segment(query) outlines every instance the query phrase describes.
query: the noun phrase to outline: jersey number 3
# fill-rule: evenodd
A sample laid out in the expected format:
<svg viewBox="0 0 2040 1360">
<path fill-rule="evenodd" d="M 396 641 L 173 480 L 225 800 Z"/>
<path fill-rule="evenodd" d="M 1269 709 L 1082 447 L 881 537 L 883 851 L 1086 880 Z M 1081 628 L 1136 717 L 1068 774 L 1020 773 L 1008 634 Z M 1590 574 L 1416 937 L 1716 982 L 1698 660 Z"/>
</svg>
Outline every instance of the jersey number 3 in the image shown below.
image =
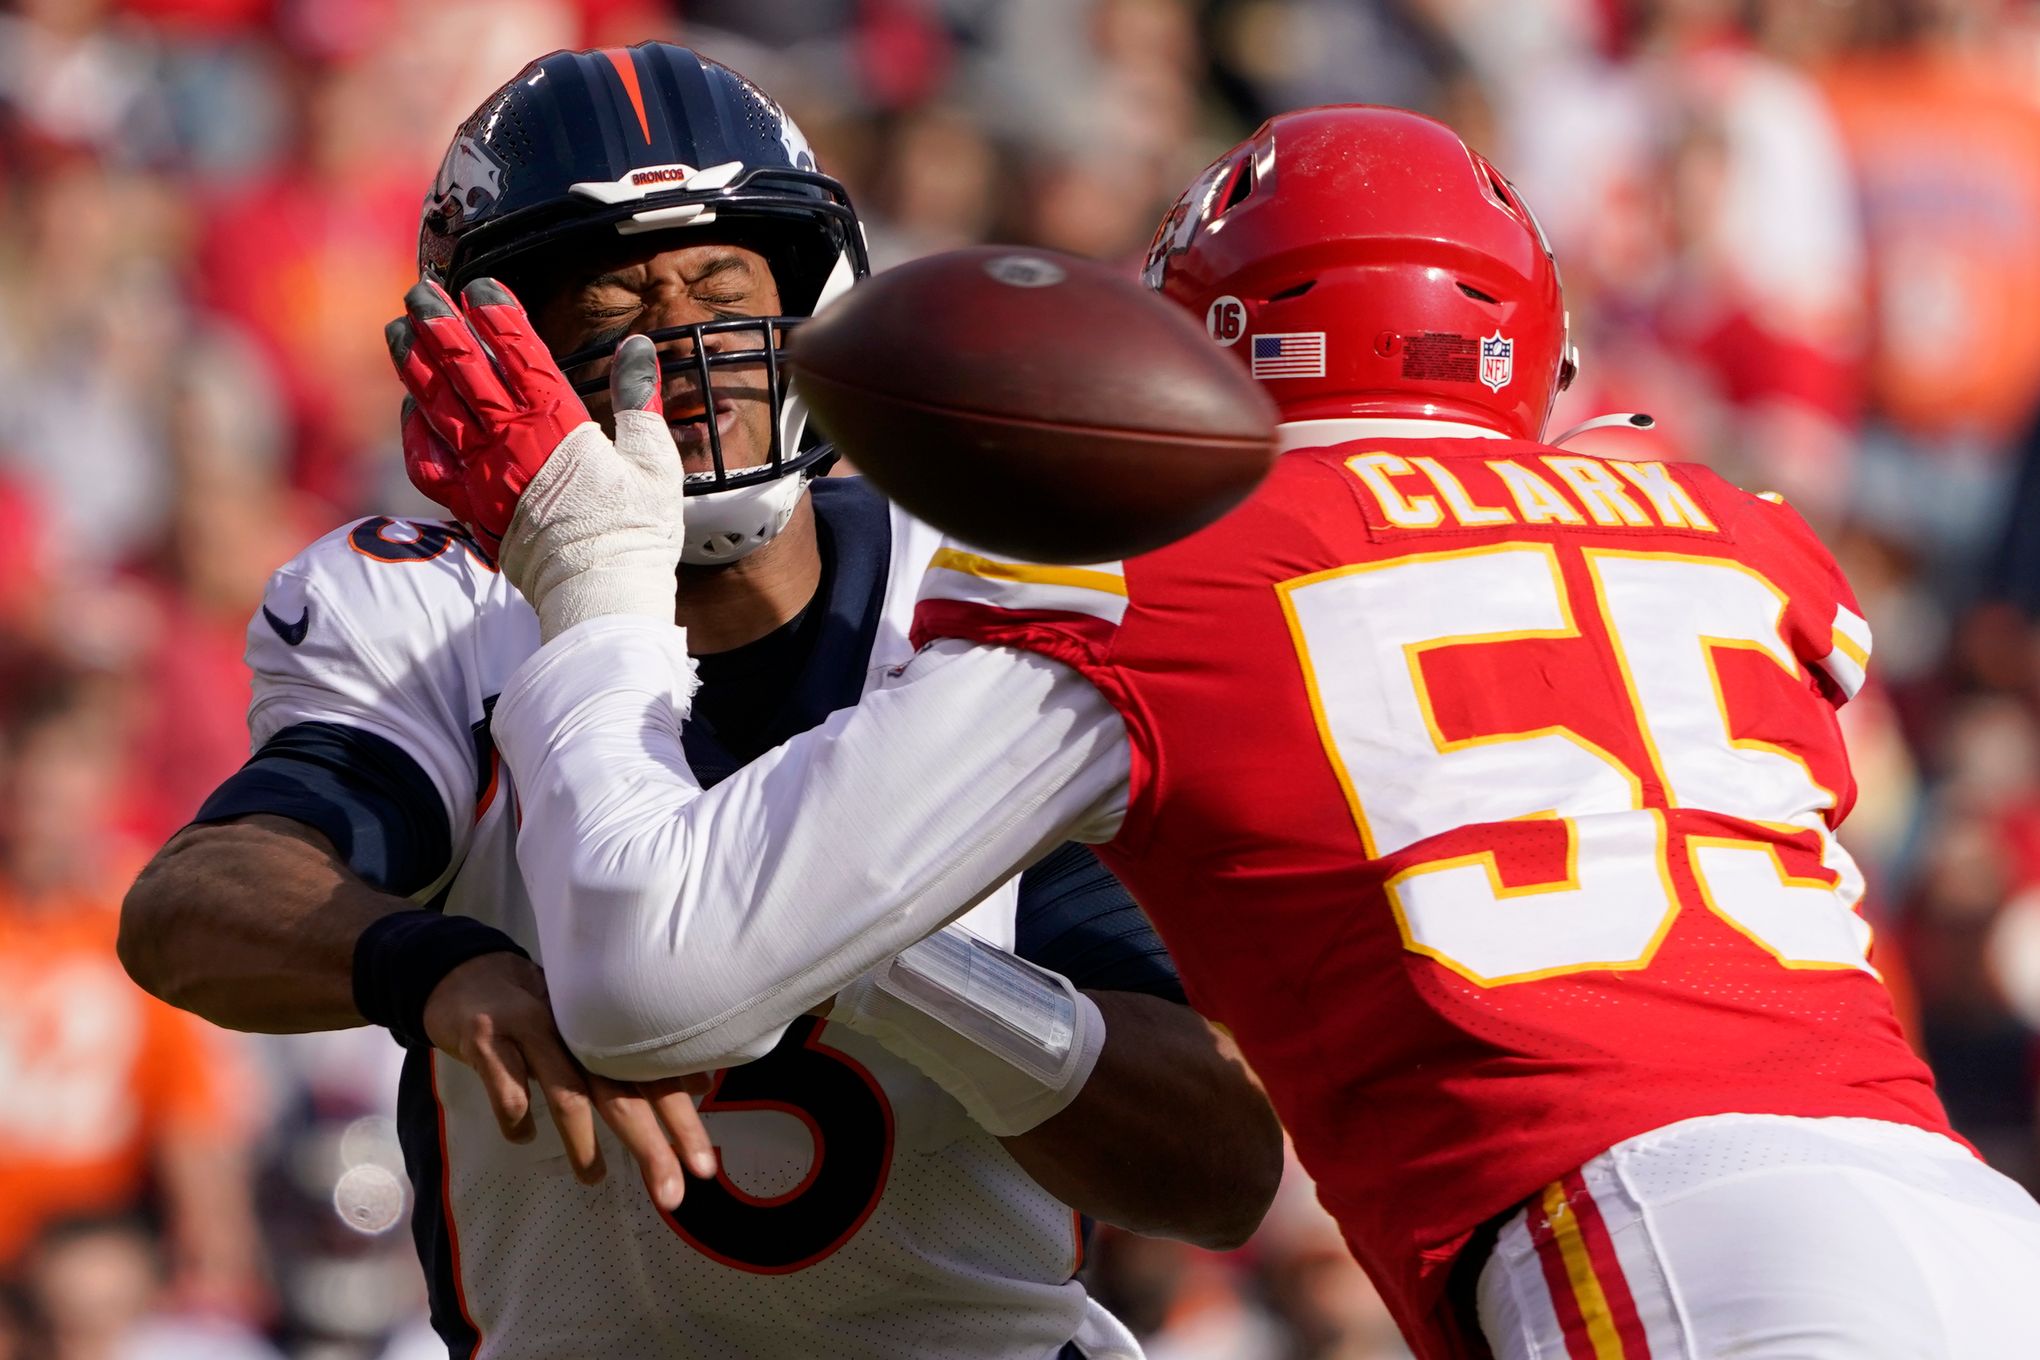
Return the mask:
<svg viewBox="0 0 2040 1360">
<path fill-rule="evenodd" d="M 804 1016 L 789 1027 L 785 1038 L 765 1058 L 723 1071 L 700 1112 L 773 1111 L 801 1120 L 813 1141 L 812 1163 L 805 1177 L 788 1192 L 766 1198 L 745 1193 L 723 1173 L 710 1182 L 690 1181 L 679 1209 L 666 1217 L 677 1233 L 702 1253 L 726 1265 L 759 1274 L 785 1274 L 808 1268 L 834 1253 L 853 1237 L 876 1207 L 887 1182 L 893 1148 L 892 1108 L 877 1080 L 853 1058 L 820 1042 L 823 1021 Z"/>
<path fill-rule="evenodd" d="M 1545 544 L 1513 543 L 1346 567 L 1286 582 L 1280 588 L 1324 742 L 1372 859 L 1458 828 L 1528 818 L 1558 818 L 1569 834 L 1568 876 L 1556 882 L 1506 887 L 1492 851 L 1452 855 L 1401 869 L 1385 885 L 1406 946 L 1485 987 L 1584 971 L 1646 967 L 1677 913 L 1666 808 L 1725 811 L 1769 835 L 1680 837 L 1706 906 L 1789 968 L 1867 968 L 1868 928 L 1852 909 L 1863 891 L 1859 873 L 1822 818 L 1837 800 L 1802 761 L 1778 745 L 1733 737 L 1715 664 L 1723 648 L 1753 651 L 1797 679 L 1803 672 L 1782 630 L 1787 597 L 1759 573 L 1722 558 L 1584 549 L 1593 597 L 1629 695 L 1651 768 L 1640 771 L 1563 725 L 1450 740 L 1438 728 L 1422 660 L 1433 649 L 1582 636 L 1555 548 Z M 1822 875 L 1795 876 L 1776 854 L 1780 839 L 1803 843 L 1818 841 Z M 1647 796 L 1643 772 L 1663 793 Z"/>
</svg>

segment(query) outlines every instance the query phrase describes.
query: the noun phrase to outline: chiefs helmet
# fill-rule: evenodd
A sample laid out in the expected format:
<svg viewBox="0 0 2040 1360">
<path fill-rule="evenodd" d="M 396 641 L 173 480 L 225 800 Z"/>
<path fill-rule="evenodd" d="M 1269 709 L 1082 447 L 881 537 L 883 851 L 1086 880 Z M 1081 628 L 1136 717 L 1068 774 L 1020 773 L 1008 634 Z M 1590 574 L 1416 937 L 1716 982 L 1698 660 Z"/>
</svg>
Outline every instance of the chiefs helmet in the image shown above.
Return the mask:
<svg viewBox="0 0 2040 1360">
<path fill-rule="evenodd" d="M 1392 416 L 1458 420 L 1530 440 L 1540 436 L 1558 391 L 1570 383 L 1576 367 L 1556 267 L 1542 230 L 1514 187 L 1444 124 L 1402 109 L 1357 105 L 1322 107 L 1278 115 L 1204 171 L 1164 219 L 1148 252 L 1144 282 L 1204 318 L 1214 342 L 1233 348 L 1274 396 L 1286 421 Z"/>
<path fill-rule="evenodd" d="M 684 342 L 680 360 L 694 369 L 701 389 L 714 471 L 690 476 L 685 562 L 728 563 L 771 538 L 790 518 L 809 477 L 825 472 L 834 450 L 806 435 L 805 408 L 785 384 L 785 341 L 789 330 L 869 270 L 862 228 L 844 187 L 819 171 L 805 137 L 780 107 L 740 73 L 672 43 L 649 41 L 627 48 L 554 52 L 531 63 L 487 99 L 458 129 L 424 205 L 419 236 L 419 270 L 452 293 L 481 275 L 516 282 L 538 255 L 574 249 L 594 236 L 678 232 L 709 226 L 766 257 L 780 293 L 784 315 L 725 319 L 649 332 L 673 363 L 669 342 Z M 757 468 L 726 469 L 714 410 L 713 379 L 718 367 L 763 364 L 776 415 L 769 461 Z M 613 343 L 558 358 L 583 395 L 603 388 Z M 754 332 L 758 345 L 714 350 L 701 344 L 705 334 Z"/>
</svg>

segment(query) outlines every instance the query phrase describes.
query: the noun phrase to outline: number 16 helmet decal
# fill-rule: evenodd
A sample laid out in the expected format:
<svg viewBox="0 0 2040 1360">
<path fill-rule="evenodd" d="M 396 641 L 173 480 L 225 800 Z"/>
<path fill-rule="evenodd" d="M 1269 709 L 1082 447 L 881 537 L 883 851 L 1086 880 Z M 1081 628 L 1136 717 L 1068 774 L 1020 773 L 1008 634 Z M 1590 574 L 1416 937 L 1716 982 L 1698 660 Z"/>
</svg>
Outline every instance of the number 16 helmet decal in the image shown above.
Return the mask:
<svg viewBox="0 0 2040 1360">
<path fill-rule="evenodd" d="M 1204 319 L 1215 342 L 1228 347 L 1267 385 L 1287 421 L 1357 417 L 1420 417 L 1470 422 L 1519 438 L 1539 438 L 1556 397 L 1576 371 L 1555 261 L 1536 219 L 1511 185 L 1446 125 L 1405 110 L 1349 104 L 1280 114 L 1205 170 L 1164 219 L 1147 254 L 1144 282 Z"/>
</svg>

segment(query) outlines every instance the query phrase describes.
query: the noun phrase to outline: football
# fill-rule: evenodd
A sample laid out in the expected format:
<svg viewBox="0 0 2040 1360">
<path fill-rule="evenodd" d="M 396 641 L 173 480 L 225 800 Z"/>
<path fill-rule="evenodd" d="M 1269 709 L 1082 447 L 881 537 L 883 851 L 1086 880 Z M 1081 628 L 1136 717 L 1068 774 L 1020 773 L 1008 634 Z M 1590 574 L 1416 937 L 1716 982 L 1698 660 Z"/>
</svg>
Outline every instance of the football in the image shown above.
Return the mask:
<svg viewBox="0 0 2040 1360">
<path fill-rule="evenodd" d="M 1044 250 L 980 246 L 926 257 L 884 272 L 851 290 L 799 329 L 791 347 L 795 386 L 821 430 L 855 466 L 909 512 L 975 547 L 1030 561 L 1067 564 L 1117 560 L 1162 546 L 1212 522 L 1249 495 L 1274 458 L 1275 406 L 1238 360 L 1210 340 L 1196 318 L 1104 265 Z"/>
</svg>

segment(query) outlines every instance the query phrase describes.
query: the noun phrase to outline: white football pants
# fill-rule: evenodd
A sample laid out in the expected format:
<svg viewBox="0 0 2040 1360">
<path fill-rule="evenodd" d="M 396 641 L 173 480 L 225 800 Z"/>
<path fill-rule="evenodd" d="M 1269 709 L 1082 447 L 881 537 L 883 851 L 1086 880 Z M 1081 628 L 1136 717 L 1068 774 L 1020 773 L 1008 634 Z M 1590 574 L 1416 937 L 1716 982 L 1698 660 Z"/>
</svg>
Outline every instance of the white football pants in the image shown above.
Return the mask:
<svg viewBox="0 0 2040 1360">
<path fill-rule="evenodd" d="M 1498 1360 L 2031 1360 L 2040 1357 L 2040 1208 L 2024 1190 L 1946 1138 L 1909 1127 L 1866 1119 L 1728 1115 L 1683 1121 L 1620 1143 L 1559 1182 L 1507 1221 L 1478 1282 L 1479 1319 Z"/>
</svg>

